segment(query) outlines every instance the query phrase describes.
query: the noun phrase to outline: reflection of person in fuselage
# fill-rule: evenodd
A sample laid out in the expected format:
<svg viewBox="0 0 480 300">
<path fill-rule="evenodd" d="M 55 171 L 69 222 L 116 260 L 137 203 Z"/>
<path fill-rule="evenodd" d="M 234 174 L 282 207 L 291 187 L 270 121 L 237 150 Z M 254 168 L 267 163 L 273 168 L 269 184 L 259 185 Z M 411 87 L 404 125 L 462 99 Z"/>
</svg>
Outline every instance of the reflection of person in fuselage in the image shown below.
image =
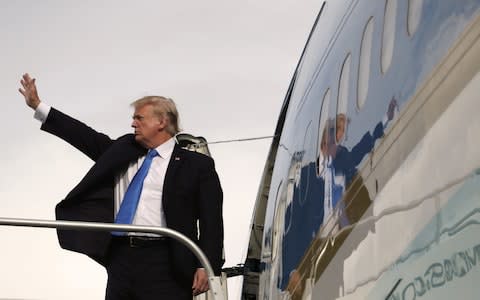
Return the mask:
<svg viewBox="0 0 480 300">
<path fill-rule="evenodd" d="M 355 200 L 355 205 L 350 205 L 340 201 L 348 186 L 353 180 L 357 173 L 357 167 L 363 159 L 373 148 L 376 140 L 382 136 L 388 121 L 392 119 L 396 101 L 392 100 L 387 115 L 384 120 L 378 123 L 372 134 L 369 132 L 365 133 L 359 143 L 349 150 L 342 144 L 347 128 L 347 119 L 345 114 L 338 114 L 336 120 L 328 119 L 322 129 L 322 135 L 320 143 L 320 152 L 316 162 L 311 162 L 301 168 L 299 176 L 294 176 L 295 180 L 291 202 L 287 206 L 285 211 L 281 257 L 281 272 L 278 286 L 280 290 L 285 291 L 289 285 L 291 292 L 297 287 L 294 275 L 308 247 L 317 236 L 319 228 L 333 212 L 334 208 L 338 206 L 337 211 L 341 228 L 359 219 L 352 217 L 363 215 L 370 202 L 367 190 L 363 187 L 360 194 L 362 197 L 361 201 Z M 292 156 L 291 171 L 303 160 L 303 153 L 297 152 Z M 328 236 L 328 232 L 323 232 L 319 235 L 323 237 Z M 368 199 L 367 207 L 363 198 Z M 363 185 L 363 181 L 355 180 L 355 184 L 360 181 Z M 297 289 L 296 294 L 300 294 Z"/>
<path fill-rule="evenodd" d="M 319 199 L 318 195 L 323 195 L 324 182 L 322 177 L 316 177 L 316 162 L 311 162 L 297 171 L 293 171 L 302 162 L 303 154 L 298 152 L 293 156 L 290 174 L 291 173 L 299 172 L 298 176 L 294 176 L 295 181 L 291 183 L 292 193 L 292 199 L 285 209 L 282 248 L 281 263 L 282 267 L 278 286 L 281 290 L 285 290 L 290 279 L 292 270 L 295 270 L 305 254 L 305 252 L 315 237 L 323 221 L 323 202 Z"/>
<path fill-rule="evenodd" d="M 324 224 L 335 207 L 338 220 L 338 228 L 343 228 L 351 224 L 357 223 L 365 214 L 372 201 L 361 176 L 357 173 L 357 168 L 367 154 L 372 151 L 376 141 L 384 135 L 384 130 L 392 119 L 397 105 L 396 100 L 391 99 L 387 112 L 382 121 L 377 124 L 372 133 L 366 132 L 355 146 L 350 150 L 343 145 L 348 127 L 348 117 L 342 113 L 338 114 L 334 123 L 331 119 L 327 130 L 336 138 L 326 139 L 327 144 L 321 155 L 328 156 L 323 159 L 326 163 L 323 172 L 325 180 L 325 203 L 331 202 L 332 206 L 325 209 Z M 355 227 L 355 234 L 350 234 L 350 230 L 341 231 L 335 235 L 335 243 L 327 245 L 323 253 L 325 260 L 317 266 L 316 280 L 321 276 L 328 266 L 328 280 L 330 288 L 323 291 L 321 299 L 335 299 L 340 296 L 339 291 L 343 289 L 344 267 L 343 262 L 366 236 L 370 231 L 374 231 L 374 223 L 365 223 L 364 225 Z M 322 238 L 326 237 L 329 233 L 321 233 Z M 322 162 L 321 156 L 318 161 Z M 331 191 L 330 195 L 327 191 Z"/>
<path fill-rule="evenodd" d="M 368 153 L 373 150 L 376 140 L 383 137 L 385 129 L 394 116 L 395 108 L 398 106 L 396 101 L 393 97 L 389 104 L 387 112 L 382 121 L 377 124 L 372 133 L 368 132 L 364 134 L 359 142 L 349 151 L 343 144 L 347 128 L 348 120 L 345 114 L 341 113 L 337 115 L 335 125 L 335 141 L 329 138 L 328 149 L 328 153 L 331 158 L 332 179 L 330 193 L 332 207 L 328 209 L 333 210 L 341 199 L 347 188 L 352 182 L 357 173 L 357 167 Z M 363 209 L 349 213 L 349 204 L 344 201 L 338 205 L 340 227 L 343 227 L 359 220 L 358 219 L 368 206 Z M 347 208 L 347 213 L 344 213 L 345 208 Z M 352 199 L 345 199 L 348 201 Z"/>
<path fill-rule="evenodd" d="M 324 195 L 323 193 L 324 218 L 323 222 L 325 223 L 332 214 L 336 205 L 342 194 L 344 189 L 344 185 L 337 183 L 335 177 L 336 173 L 334 163 L 338 147 L 335 143 L 335 124 L 333 119 L 328 119 L 322 134 L 320 149 L 319 166 L 318 174 L 324 181 Z M 327 232 L 321 234 L 324 235 L 323 236 L 329 233 Z"/>
</svg>

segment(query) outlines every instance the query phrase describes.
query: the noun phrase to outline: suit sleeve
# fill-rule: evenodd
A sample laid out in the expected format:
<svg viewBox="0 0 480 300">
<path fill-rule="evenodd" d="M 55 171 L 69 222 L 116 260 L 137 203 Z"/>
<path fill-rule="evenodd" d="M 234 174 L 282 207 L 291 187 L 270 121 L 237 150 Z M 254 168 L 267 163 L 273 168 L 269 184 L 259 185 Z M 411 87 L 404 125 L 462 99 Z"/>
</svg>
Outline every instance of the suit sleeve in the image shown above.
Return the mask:
<svg viewBox="0 0 480 300">
<path fill-rule="evenodd" d="M 373 135 L 368 132 L 364 135 L 359 143 L 353 147 L 351 152 L 352 154 L 352 162 L 355 167 L 358 166 L 365 156 L 373 150 L 376 140 L 382 137 L 384 133 L 382 121 L 376 125 L 373 132 Z"/>
<path fill-rule="evenodd" d="M 50 112 L 45 122 L 42 124 L 41 129 L 58 137 L 69 143 L 93 160 L 96 161 L 107 148 L 112 144 L 113 140 L 106 135 L 98 132 L 81 122 L 53 108 L 51 108 Z"/>
<path fill-rule="evenodd" d="M 214 163 L 212 159 L 208 158 L 205 165 L 201 170 L 200 174 L 199 199 L 199 246 L 205 253 L 209 260 L 216 275 L 220 274 L 222 266 L 224 262 L 223 253 L 223 240 L 224 236 L 222 210 L 223 200 L 223 194 L 219 179 L 214 167 Z"/>
</svg>

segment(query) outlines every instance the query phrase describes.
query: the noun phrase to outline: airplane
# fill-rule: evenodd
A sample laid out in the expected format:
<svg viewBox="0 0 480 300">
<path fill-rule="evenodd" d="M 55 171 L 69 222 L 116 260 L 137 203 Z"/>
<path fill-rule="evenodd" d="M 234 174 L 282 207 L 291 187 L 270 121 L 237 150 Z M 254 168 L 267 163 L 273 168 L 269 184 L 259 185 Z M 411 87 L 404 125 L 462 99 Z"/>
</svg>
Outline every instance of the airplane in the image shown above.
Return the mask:
<svg viewBox="0 0 480 300">
<path fill-rule="evenodd" d="M 322 3 L 285 97 L 264 169 L 252 218 L 250 237 L 243 272 L 242 299 L 383 299 L 390 300 L 433 299 L 478 299 L 480 294 L 480 136 L 480 0 L 327 0 Z"/>
</svg>

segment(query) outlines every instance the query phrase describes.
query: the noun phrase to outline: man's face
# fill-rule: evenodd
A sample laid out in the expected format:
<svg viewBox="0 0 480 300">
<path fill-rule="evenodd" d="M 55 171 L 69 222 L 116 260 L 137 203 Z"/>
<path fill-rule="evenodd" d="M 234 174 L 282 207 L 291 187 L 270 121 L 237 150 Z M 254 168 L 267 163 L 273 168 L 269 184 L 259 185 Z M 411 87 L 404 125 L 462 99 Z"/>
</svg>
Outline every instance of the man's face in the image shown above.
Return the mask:
<svg viewBox="0 0 480 300">
<path fill-rule="evenodd" d="M 332 124 L 330 128 L 328 129 L 327 144 L 327 153 L 333 158 L 335 158 L 337 150 L 337 145 L 335 141 L 335 129 Z"/>
<path fill-rule="evenodd" d="M 323 155 L 327 156 L 328 155 L 334 157 L 335 157 L 336 151 L 337 149 L 335 141 L 335 130 L 334 126 L 330 121 L 326 126 L 323 131 L 321 142 L 320 149 Z"/>
<path fill-rule="evenodd" d="M 166 122 L 153 114 L 153 107 L 150 105 L 145 105 L 135 109 L 131 126 L 134 128 L 134 132 L 136 141 L 141 144 L 146 148 L 150 148 L 154 147 L 155 143 L 161 131 L 163 131 L 166 126 Z"/>
</svg>

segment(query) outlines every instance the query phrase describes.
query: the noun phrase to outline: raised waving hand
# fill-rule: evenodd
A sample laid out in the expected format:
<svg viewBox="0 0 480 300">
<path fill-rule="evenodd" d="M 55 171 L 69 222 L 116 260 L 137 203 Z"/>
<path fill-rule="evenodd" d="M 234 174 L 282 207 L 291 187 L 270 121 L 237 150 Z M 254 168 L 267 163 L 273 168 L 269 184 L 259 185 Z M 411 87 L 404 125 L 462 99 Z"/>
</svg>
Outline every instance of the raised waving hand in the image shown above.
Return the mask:
<svg viewBox="0 0 480 300">
<path fill-rule="evenodd" d="M 22 87 L 20 89 L 19 87 L 19 92 L 24 96 L 26 104 L 30 107 L 35 110 L 41 102 L 38 95 L 37 90 L 35 83 L 35 79 L 34 78 L 32 79 L 28 73 L 26 73 L 22 76 L 21 83 Z"/>
</svg>

